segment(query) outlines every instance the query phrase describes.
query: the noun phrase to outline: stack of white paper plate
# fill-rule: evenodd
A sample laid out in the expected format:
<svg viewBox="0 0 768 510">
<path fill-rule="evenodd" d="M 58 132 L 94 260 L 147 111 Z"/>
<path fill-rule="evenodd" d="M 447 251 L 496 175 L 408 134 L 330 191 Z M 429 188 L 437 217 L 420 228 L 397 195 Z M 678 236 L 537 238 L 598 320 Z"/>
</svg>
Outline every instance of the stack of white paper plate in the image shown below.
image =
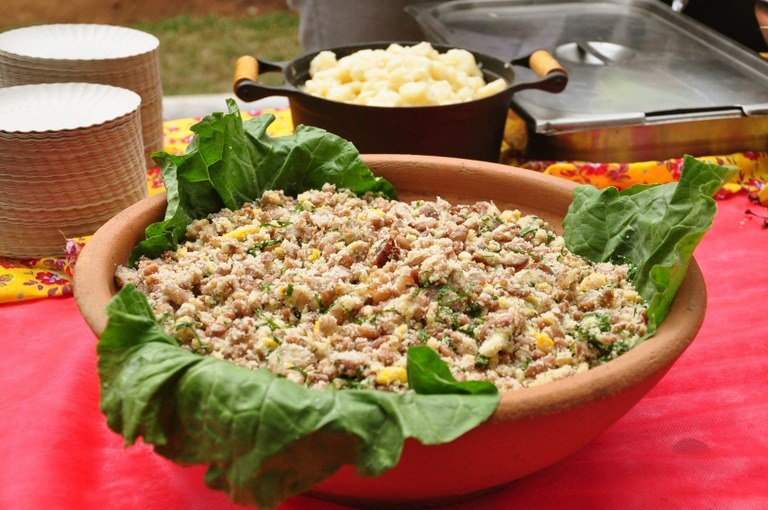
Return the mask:
<svg viewBox="0 0 768 510">
<path fill-rule="evenodd" d="M 147 196 L 146 175 L 139 108 L 141 100 L 138 94 L 123 88 L 91 83 L 57 83 L 15 86 L 0 89 L 0 256 L 30 258 L 62 253 L 67 238 L 89 235 L 118 212 Z"/>
<path fill-rule="evenodd" d="M 130 28 L 96 24 L 52 24 L 26 27 L 7 31 L 0 35 L 0 87 L 41 83 L 85 82 L 106 84 L 131 90 L 140 95 L 142 101 L 141 108 L 142 135 L 147 163 L 151 163 L 150 152 L 162 149 L 162 92 L 159 67 L 158 39 L 150 34 Z"/>
</svg>

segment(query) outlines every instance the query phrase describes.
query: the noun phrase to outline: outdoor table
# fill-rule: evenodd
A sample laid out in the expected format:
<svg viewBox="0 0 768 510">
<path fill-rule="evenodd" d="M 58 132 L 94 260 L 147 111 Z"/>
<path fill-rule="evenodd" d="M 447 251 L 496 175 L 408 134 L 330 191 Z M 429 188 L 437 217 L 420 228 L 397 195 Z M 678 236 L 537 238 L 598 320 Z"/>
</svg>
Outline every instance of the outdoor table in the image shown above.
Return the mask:
<svg viewBox="0 0 768 510">
<path fill-rule="evenodd" d="M 698 336 L 658 385 L 625 416 L 585 447 L 548 468 L 475 500 L 446 507 L 455 510 L 513 508 L 730 508 L 749 509 L 768 508 L 768 277 L 768 230 L 760 218 L 744 213 L 749 207 L 766 215 L 768 209 L 751 204 L 744 191 L 718 201 L 719 209 L 712 228 L 694 253 L 708 287 L 707 314 Z M 163 458 L 143 443 L 124 448 L 122 437 L 109 430 L 98 406 L 99 393 L 94 336 L 81 316 L 71 296 L 13 302 L 0 305 L 0 445 L 0 509 L 237 509 L 224 494 L 204 487 L 204 466 L 181 467 Z M 289 499 L 280 509 L 342 509 L 347 507 L 300 496 Z"/>
</svg>

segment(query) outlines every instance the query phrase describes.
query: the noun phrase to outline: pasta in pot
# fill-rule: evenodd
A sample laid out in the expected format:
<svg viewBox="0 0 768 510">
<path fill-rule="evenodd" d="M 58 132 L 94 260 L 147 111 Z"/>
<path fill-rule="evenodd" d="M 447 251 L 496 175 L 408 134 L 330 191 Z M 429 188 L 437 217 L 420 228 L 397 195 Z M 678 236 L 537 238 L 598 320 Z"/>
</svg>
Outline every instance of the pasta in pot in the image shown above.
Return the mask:
<svg viewBox="0 0 768 510">
<path fill-rule="evenodd" d="M 493 95 L 505 89 L 507 84 L 501 77 L 487 84 L 472 53 L 463 49 L 451 49 L 444 53 L 440 53 L 426 41 L 413 46 L 391 45 L 385 49 L 364 49 L 338 59 L 332 51 L 321 51 L 310 62 L 309 73 L 311 78 L 305 82 L 304 90 L 309 94 L 335 101 L 372 106 L 426 106 L 452 104 L 470 101 Z"/>
</svg>

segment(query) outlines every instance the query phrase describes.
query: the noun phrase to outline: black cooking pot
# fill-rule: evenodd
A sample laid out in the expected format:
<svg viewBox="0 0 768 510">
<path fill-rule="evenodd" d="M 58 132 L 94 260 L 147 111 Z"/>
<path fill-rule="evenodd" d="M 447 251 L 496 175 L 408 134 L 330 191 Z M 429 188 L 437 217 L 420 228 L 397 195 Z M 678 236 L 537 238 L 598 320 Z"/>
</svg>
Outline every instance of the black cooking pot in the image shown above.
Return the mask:
<svg viewBox="0 0 768 510">
<path fill-rule="evenodd" d="M 323 128 L 352 142 L 361 153 L 391 153 L 437 155 L 492 161 L 498 161 L 507 114 L 513 93 L 526 89 L 537 89 L 554 93 L 562 91 L 568 83 L 567 73 L 548 52 L 541 50 L 525 57 L 508 62 L 468 49 L 473 54 L 488 83 L 502 77 L 508 86 L 497 94 L 468 102 L 436 106 L 406 107 L 389 107 L 360 105 L 338 102 L 307 94 L 303 90 L 303 84 L 310 78 L 308 73 L 310 62 L 319 52 L 310 53 L 286 63 L 272 63 L 245 56 L 238 59 L 235 74 L 234 91 L 237 97 L 247 102 L 270 96 L 288 96 L 294 125 L 302 124 Z M 384 49 L 394 42 L 381 42 L 329 48 L 339 59 L 362 49 Z M 282 86 L 268 86 L 257 82 L 259 72 L 282 72 L 284 82 Z M 514 66 L 526 66 L 534 71 L 538 79 L 517 83 Z M 435 44 L 435 48 L 441 53 L 455 47 Z M 418 42 L 397 42 L 405 47 Z"/>
</svg>

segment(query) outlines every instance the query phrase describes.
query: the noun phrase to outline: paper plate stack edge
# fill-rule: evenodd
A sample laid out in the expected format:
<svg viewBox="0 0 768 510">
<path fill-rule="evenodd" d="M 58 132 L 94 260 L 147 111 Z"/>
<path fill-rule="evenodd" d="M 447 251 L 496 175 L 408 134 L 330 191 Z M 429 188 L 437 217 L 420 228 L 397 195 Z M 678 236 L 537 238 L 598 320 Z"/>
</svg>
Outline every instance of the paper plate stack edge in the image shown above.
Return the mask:
<svg viewBox="0 0 768 510">
<path fill-rule="evenodd" d="M 130 90 L 106 85 L 87 83 L 56 83 L 14 86 L 0 89 L 0 256 L 16 258 L 34 258 L 62 253 L 67 239 L 91 234 L 118 212 L 147 196 L 146 170 L 140 111 L 141 97 Z"/>
<path fill-rule="evenodd" d="M 77 82 L 106 84 L 134 91 L 141 97 L 141 129 L 146 165 L 152 165 L 150 153 L 162 149 L 162 90 L 160 78 L 159 41 L 153 35 L 137 30 L 124 27 L 98 24 L 51 24 L 32 26 L 10 30 L 0 34 L 0 88 L 28 84 Z"/>
</svg>

